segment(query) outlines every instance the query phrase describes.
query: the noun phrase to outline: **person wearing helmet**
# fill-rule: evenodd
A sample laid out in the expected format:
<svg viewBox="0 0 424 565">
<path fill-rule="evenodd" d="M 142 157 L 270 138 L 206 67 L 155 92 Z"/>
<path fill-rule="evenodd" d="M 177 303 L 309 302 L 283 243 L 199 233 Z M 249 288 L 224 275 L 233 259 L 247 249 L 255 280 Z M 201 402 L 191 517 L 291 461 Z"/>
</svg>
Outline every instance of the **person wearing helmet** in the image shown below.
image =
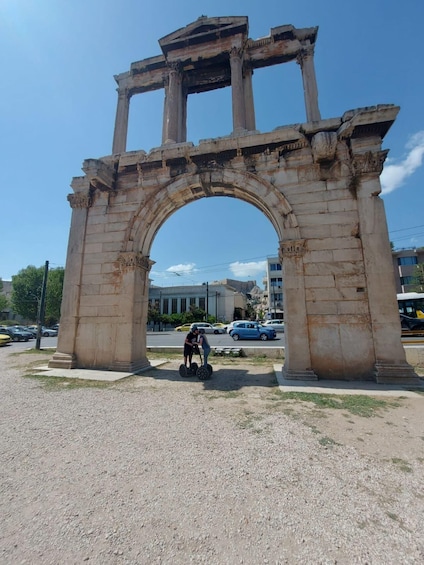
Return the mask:
<svg viewBox="0 0 424 565">
<path fill-rule="evenodd" d="M 184 365 L 189 369 L 191 365 L 192 361 L 193 352 L 195 351 L 195 347 L 197 347 L 197 339 L 199 331 L 197 326 L 193 325 L 190 330 L 190 331 L 186 336 L 184 343 Z"/>
<path fill-rule="evenodd" d="M 207 360 L 211 350 L 211 348 L 209 344 L 205 334 L 205 330 L 202 328 L 198 329 L 200 336 L 198 341 L 199 345 L 201 345 L 203 352 L 204 359 L 203 360 L 203 366 L 207 368 Z"/>
</svg>

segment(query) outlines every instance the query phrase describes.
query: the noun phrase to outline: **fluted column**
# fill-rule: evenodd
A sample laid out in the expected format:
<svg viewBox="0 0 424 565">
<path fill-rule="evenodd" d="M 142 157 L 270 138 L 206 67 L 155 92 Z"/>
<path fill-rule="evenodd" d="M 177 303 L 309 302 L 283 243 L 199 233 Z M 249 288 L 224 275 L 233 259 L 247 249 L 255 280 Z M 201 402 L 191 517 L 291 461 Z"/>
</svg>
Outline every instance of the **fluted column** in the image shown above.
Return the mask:
<svg viewBox="0 0 424 565">
<path fill-rule="evenodd" d="M 250 68 L 245 68 L 243 81 L 244 85 L 244 90 L 245 112 L 246 116 L 245 118 L 245 122 L 247 130 L 252 131 L 256 130 L 255 113 L 254 106 L 253 87 L 252 82 L 253 70 Z"/>
<path fill-rule="evenodd" d="M 165 106 L 162 144 L 180 142 L 182 135 L 183 94 L 182 93 L 182 78 L 179 66 L 177 65 L 173 65 L 169 67 L 168 84 L 165 90 Z"/>
<path fill-rule="evenodd" d="M 129 107 L 130 94 L 128 88 L 117 88 L 118 96 L 118 100 L 115 123 L 113 143 L 112 152 L 113 154 L 125 152 L 126 151 L 127 135 L 128 129 Z"/>
<path fill-rule="evenodd" d="M 236 48 L 232 48 L 230 52 L 231 81 L 232 95 L 233 132 L 237 132 L 246 129 L 246 121 L 245 102 L 243 85 L 242 62 L 242 52 Z"/>
<path fill-rule="evenodd" d="M 318 91 L 314 63 L 314 45 L 310 45 L 302 49 L 297 57 L 297 61 L 301 68 L 305 101 L 307 121 L 319 121 L 321 117 L 318 105 Z"/>
</svg>

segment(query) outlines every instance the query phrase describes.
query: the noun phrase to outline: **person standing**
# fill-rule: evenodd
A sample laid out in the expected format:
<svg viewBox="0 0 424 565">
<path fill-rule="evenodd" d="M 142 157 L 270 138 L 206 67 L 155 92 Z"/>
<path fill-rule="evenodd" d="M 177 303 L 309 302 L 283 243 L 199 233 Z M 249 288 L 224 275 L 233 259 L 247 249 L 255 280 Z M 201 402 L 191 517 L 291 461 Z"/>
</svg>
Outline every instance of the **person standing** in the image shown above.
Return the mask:
<svg viewBox="0 0 424 565">
<path fill-rule="evenodd" d="M 184 359 L 184 365 L 189 369 L 192 363 L 192 358 L 195 346 L 197 348 L 197 339 L 199 331 L 197 326 L 193 326 L 190 331 L 186 336 L 184 343 L 184 353 L 183 351 Z"/>
<path fill-rule="evenodd" d="M 204 329 L 201 328 L 198 330 L 200 335 L 198 340 L 198 344 L 201 345 L 203 352 L 204 359 L 203 362 L 203 366 L 207 368 L 207 362 L 211 349 L 210 345 L 206 337 Z"/>
</svg>

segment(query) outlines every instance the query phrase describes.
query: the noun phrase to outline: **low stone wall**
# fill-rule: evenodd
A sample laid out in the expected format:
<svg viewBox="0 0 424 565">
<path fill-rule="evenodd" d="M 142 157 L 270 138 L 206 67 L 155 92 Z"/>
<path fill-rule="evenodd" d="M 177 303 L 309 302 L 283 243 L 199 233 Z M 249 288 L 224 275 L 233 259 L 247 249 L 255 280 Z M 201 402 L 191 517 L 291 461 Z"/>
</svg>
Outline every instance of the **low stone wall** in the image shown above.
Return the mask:
<svg viewBox="0 0 424 565">
<path fill-rule="evenodd" d="M 245 346 L 241 347 L 233 346 L 231 347 L 212 347 L 211 356 L 215 356 L 215 350 L 236 350 L 240 350 L 240 355 L 234 355 L 232 356 L 249 357 L 265 357 L 275 359 L 284 359 L 284 347 L 275 347 Z M 181 346 L 170 346 L 168 347 L 152 346 L 147 348 L 147 357 L 149 352 L 169 354 L 181 353 L 181 357 L 183 356 Z"/>
<path fill-rule="evenodd" d="M 417 367 L 424 367 L 424 346 L 405 346 L 406 359 L 408 363 L 412 366 Z"/>
</svg>

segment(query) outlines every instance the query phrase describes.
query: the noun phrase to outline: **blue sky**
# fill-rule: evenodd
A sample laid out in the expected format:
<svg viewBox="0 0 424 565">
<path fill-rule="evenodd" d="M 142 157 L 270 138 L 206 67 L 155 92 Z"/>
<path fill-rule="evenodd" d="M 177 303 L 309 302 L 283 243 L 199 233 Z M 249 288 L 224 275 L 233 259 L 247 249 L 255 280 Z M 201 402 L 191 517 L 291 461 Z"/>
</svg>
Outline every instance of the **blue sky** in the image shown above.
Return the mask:
<svg viewBox="0 0 424 565">
<path fill-rule="evenodd" d="M 266 0 L 190 0 L 150 2 L 135 0 L 0 0 L 0 49 L 3 87 L 0 94 L 1 219 L 3 240 L 0 258 L 0 277 L 5 281 L 28 265 L 42 266 L 47 259 L 52 267 L 65 266 L 71 210 L 66 199 L 72 177 L 81 175 L 82 160 L 110 155 L 117 99 L 114 75 L 128 70 L 132 62 L 160 54 L 158 39 L 196 20 L 200 16 L 249 16 L 249 36 L 254 39 L 268 35 L 271 27 L 288 24 L 300 27 L 319 26 L 315 57 L 320 109 L 323 118 L 337 117 L 352 108 L 392 103 L 402 108 L 382 147 L 390 149 L 382 177 L 390 239 L 397 249 L 424 245 L 423 195 L 424 117 L 423 107 L 424 75 L 422 71 L 424 4 L 421 0 L 357 0 L 351 3 L 338 0 Z M 274 229 L 262 213 L 248 204 L 231 199 L 213 198 L 198 201 L 176 212 L 162 227 L 153 244 L 150 258 L 156 262 L 150 275 L 156 285 L 194 284 L 225 278 L 262 281 L 266 257 L 276 255 L 278 242 Z M 300 71 L 295 62 L 256 71 L 253 79 L 257 129 L 264 133 L 278 126 L 306 121 Z M 231 90 L 225 89 L 188 98 L 188 140 L 193 141 L 231 133 Z M 163 91 L 132 97 L 127 150 L 150 149 L 161 144 Z M 186 242 L 194 238 L 197 244 L 188 248 Z"/>
</svg>

